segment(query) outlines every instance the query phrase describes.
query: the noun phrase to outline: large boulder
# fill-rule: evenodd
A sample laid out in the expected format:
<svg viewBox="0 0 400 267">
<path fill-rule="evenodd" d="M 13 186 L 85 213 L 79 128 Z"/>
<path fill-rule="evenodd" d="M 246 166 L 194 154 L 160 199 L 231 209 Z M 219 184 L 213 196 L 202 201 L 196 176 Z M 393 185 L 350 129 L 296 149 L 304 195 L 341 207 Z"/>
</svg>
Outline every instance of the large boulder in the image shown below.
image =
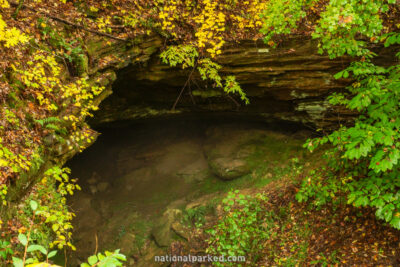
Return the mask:
<svg viewBox="0 0 400 267">
<path fill-rule="evenodd" d="M 224 180 L 231 180 L 245 175 L 251 172 L 251 167 L 250 169 L 248 158 L 256 152 L 256 142 L 266 136 L 266 132 L 262 130 L 246 129 L 238 129 L 236 125 L 221 127 L 213 127 L 207 130 L 207 138 L 204 146 L 204 150 L 210 169 L 215 175 Z"/>
<path fill-rule="evenodd" d="M 213 172 L 220 178 L 225 180 L 229 180 L 237 178 L 247 174 L 250 172 L 250 169 L 246 161 L 247 160 L 227 157 L 220 157 L 222 158 L 218 158 L 211 160 L 210 161 L 210 167 Z"/>
<path fill-rule="evenodd" d="M 175 223 L 180 221 L 182 217 L 182 211 L 178 209 L 167 209 L 164 213 L 163 215 L 158 221 L 155 227 L 152 229 L 151 234 L 154 239 L 156 243 L 159 247 L 168 247 L 171 243 L 177 237 L 175 232 L 173 229 L 172 225 Z M 177 228 L 176 226 L 175 224 L 175 228 Z"/>
</svg>

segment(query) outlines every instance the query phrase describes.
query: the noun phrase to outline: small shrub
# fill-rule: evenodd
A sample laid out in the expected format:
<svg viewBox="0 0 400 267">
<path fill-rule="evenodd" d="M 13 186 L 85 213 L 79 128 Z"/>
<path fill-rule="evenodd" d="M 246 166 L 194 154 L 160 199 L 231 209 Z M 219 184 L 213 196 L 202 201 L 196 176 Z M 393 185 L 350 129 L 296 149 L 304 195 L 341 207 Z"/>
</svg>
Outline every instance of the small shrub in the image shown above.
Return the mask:
<svg viewBox="0 0 400 267">
<path fill-rule="evenodd" d="M 263 249 L 263 243 L 270 235 L 269 229 L 273 222 L 274 213 L 266 211 L 263 207 L 263 203 L 267 200 L 266 196 L 262 194 L 258 194 L 254 197 L 242 195 L 235 191 L 229 193 L 225 199 L 223 199 L 225 215 L 219 221 L 215 226 L 207 231 L 210 236 L 207 241 L 209 245 L 206 252 L 218 256 L 245 256 L 247 261 L 256 262 Z M 238 262 L 232 262 L 230 266 L 240 266 Z M 223 266 L 222 263 L 214 263 L 218 266 Z"/>
</svg>

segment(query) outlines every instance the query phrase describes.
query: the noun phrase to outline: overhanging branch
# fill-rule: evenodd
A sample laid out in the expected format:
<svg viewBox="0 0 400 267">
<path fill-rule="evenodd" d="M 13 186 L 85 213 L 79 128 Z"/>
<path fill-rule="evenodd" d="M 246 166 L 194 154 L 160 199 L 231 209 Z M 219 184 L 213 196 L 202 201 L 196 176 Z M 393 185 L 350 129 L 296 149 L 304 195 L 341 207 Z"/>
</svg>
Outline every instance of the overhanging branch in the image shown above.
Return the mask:
<svg viewBox="0 0 400 267">
<path fill-rule="evenodd" d="M 21 3 L 9 2 L 11 6 L 16 7 L 19 9 L 23 8 L 26 9 L 36 12 L 49 18 L 55 21 L 57 21 L 76 28 L 98 35 L 106 37 L 112 39 L 125 42 L 129 40 L 122 38 L 114 36 L 113 35 L 89 29 L 83 26 L 55 16 L 46 13 L 41 11 L 38 12 L 38 11 L 28 6 L 23 4 L 21 6 Z"/>
</svg>

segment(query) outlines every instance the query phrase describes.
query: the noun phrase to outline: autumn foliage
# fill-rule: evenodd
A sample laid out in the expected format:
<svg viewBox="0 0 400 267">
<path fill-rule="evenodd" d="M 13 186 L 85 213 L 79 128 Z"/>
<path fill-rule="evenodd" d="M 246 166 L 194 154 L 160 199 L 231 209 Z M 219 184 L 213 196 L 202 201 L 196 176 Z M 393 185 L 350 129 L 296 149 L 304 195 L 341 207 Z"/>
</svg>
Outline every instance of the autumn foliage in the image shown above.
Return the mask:
<svg viewBox="0 0 400 267">
<path fill-rule="evenodd" d="M 84 121 L 97 108 L 95 99 L 104 92 L 105 88 L 101 81 L 85 68 L 87 41 L 95 36 L 103 38 L 110 44 L 122 42 L 133 43 L 136 38 L 148 35 L 160 35 L 165 41 L 163 59 L 164 63 L 197 69 L 202 78 L 210 80 L 227 93 L 236 93 L 248 104 L 248 99 L 237 83 L 234 76 L 221 77 L 217 72 L 221 67 L 216 61 L 227 43 L 265 38 L 269 46 L 276 46 L 285 35 L 296 34 L 319 39 L 319 52 L 328 54 L 332 57 L 347 55 L 358 57 L 364 62 L 373 56 L 367 48 L 370 43 L 377 44 L 391 38 L 390 33 L 400 29 L 398 1 L 345 1 L 303 0 L 299 1 L 237 0 L 134 0 L 130 1 L 118 0 L 85 1 L 75 0 L 28 0 L 22 1 L 0 0 L 0 184 L 1 216 L 8 209 L 31 198 L 50 208 L 45 216 L 35 218 L 35 224 L 48 223 L 56 236 L 54 245 L 74 247 L 69 241 L 72 215 L 65 207 L 66 188 L 74 188 L 74 181 L 69 179 L 68 170 L 46 166 L 57 145 L 60 154 L 81 151 L 95 140 L 95 134 Z M 15 233 L 27 231 L 27 225 L 31 225 L 33 220 L 22 216 L 13 218 L 0 217 L 0 227 L 4 236 L 11 236 L 13 244 L 18 244 Z M 24 175 L 36 177 L 34 181 L 19 182 Z M 9 195 L 13 186 L 25 194 Z M 55 223 L 54 216 L 63 217 L 61 225 Z M 48 192 L 43 189 L 44 185 L 54 188 Z M 55 187 L 60 180 L 64 187 Z M 400 39 L 390 44 L 400 43 Z M 396 225 L 400 226 L 400 218 Z"/>
</svg>

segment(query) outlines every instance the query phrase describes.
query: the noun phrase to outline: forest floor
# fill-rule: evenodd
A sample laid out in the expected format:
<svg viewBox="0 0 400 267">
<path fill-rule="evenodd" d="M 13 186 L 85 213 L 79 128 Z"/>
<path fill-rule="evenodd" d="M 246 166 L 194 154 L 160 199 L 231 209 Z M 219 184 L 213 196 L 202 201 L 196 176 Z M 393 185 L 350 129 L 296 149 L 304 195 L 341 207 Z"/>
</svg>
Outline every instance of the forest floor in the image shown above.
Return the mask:
<svg viewBox="0 0 400 267">
<path fill-rule="evenodd" d="M 344 203 L 338 206 L 328 205 L 318 209 L 306 203 L 299 203 L 295 198 L 298 184 L 291 179 L 281 179 L 271 183 L 262 189 L 243 190 L 243 194 L 254 195 L 261 192 L 267 195 L 268 199 L 263 205 L 266 214 L 273 210 L 277 216 L 274 227 L 270 230 L 275 233 L 269 240 L 265 240 L 263 252 L 259 255 L 257 263 L 247 262 L 244 266 L 400 266 L 400 231 L 394 229 L 377 220 L 373 210 L 365 208 L 356 208 Z M 188 243 L 176 242 L 169 248 L 172 255 L 202 254 L 208 247 L 206 240 L 210 237 L 204 232 L 217 223 L 220 217 L 213 217 L 200 229 L 193 231 Z M 180 265 L 176 263 L 172 266 L 201 266 L 198 264 L 192 264 Z M 249 257 L 254 258 L 254 254 Z"/>
</svg>

